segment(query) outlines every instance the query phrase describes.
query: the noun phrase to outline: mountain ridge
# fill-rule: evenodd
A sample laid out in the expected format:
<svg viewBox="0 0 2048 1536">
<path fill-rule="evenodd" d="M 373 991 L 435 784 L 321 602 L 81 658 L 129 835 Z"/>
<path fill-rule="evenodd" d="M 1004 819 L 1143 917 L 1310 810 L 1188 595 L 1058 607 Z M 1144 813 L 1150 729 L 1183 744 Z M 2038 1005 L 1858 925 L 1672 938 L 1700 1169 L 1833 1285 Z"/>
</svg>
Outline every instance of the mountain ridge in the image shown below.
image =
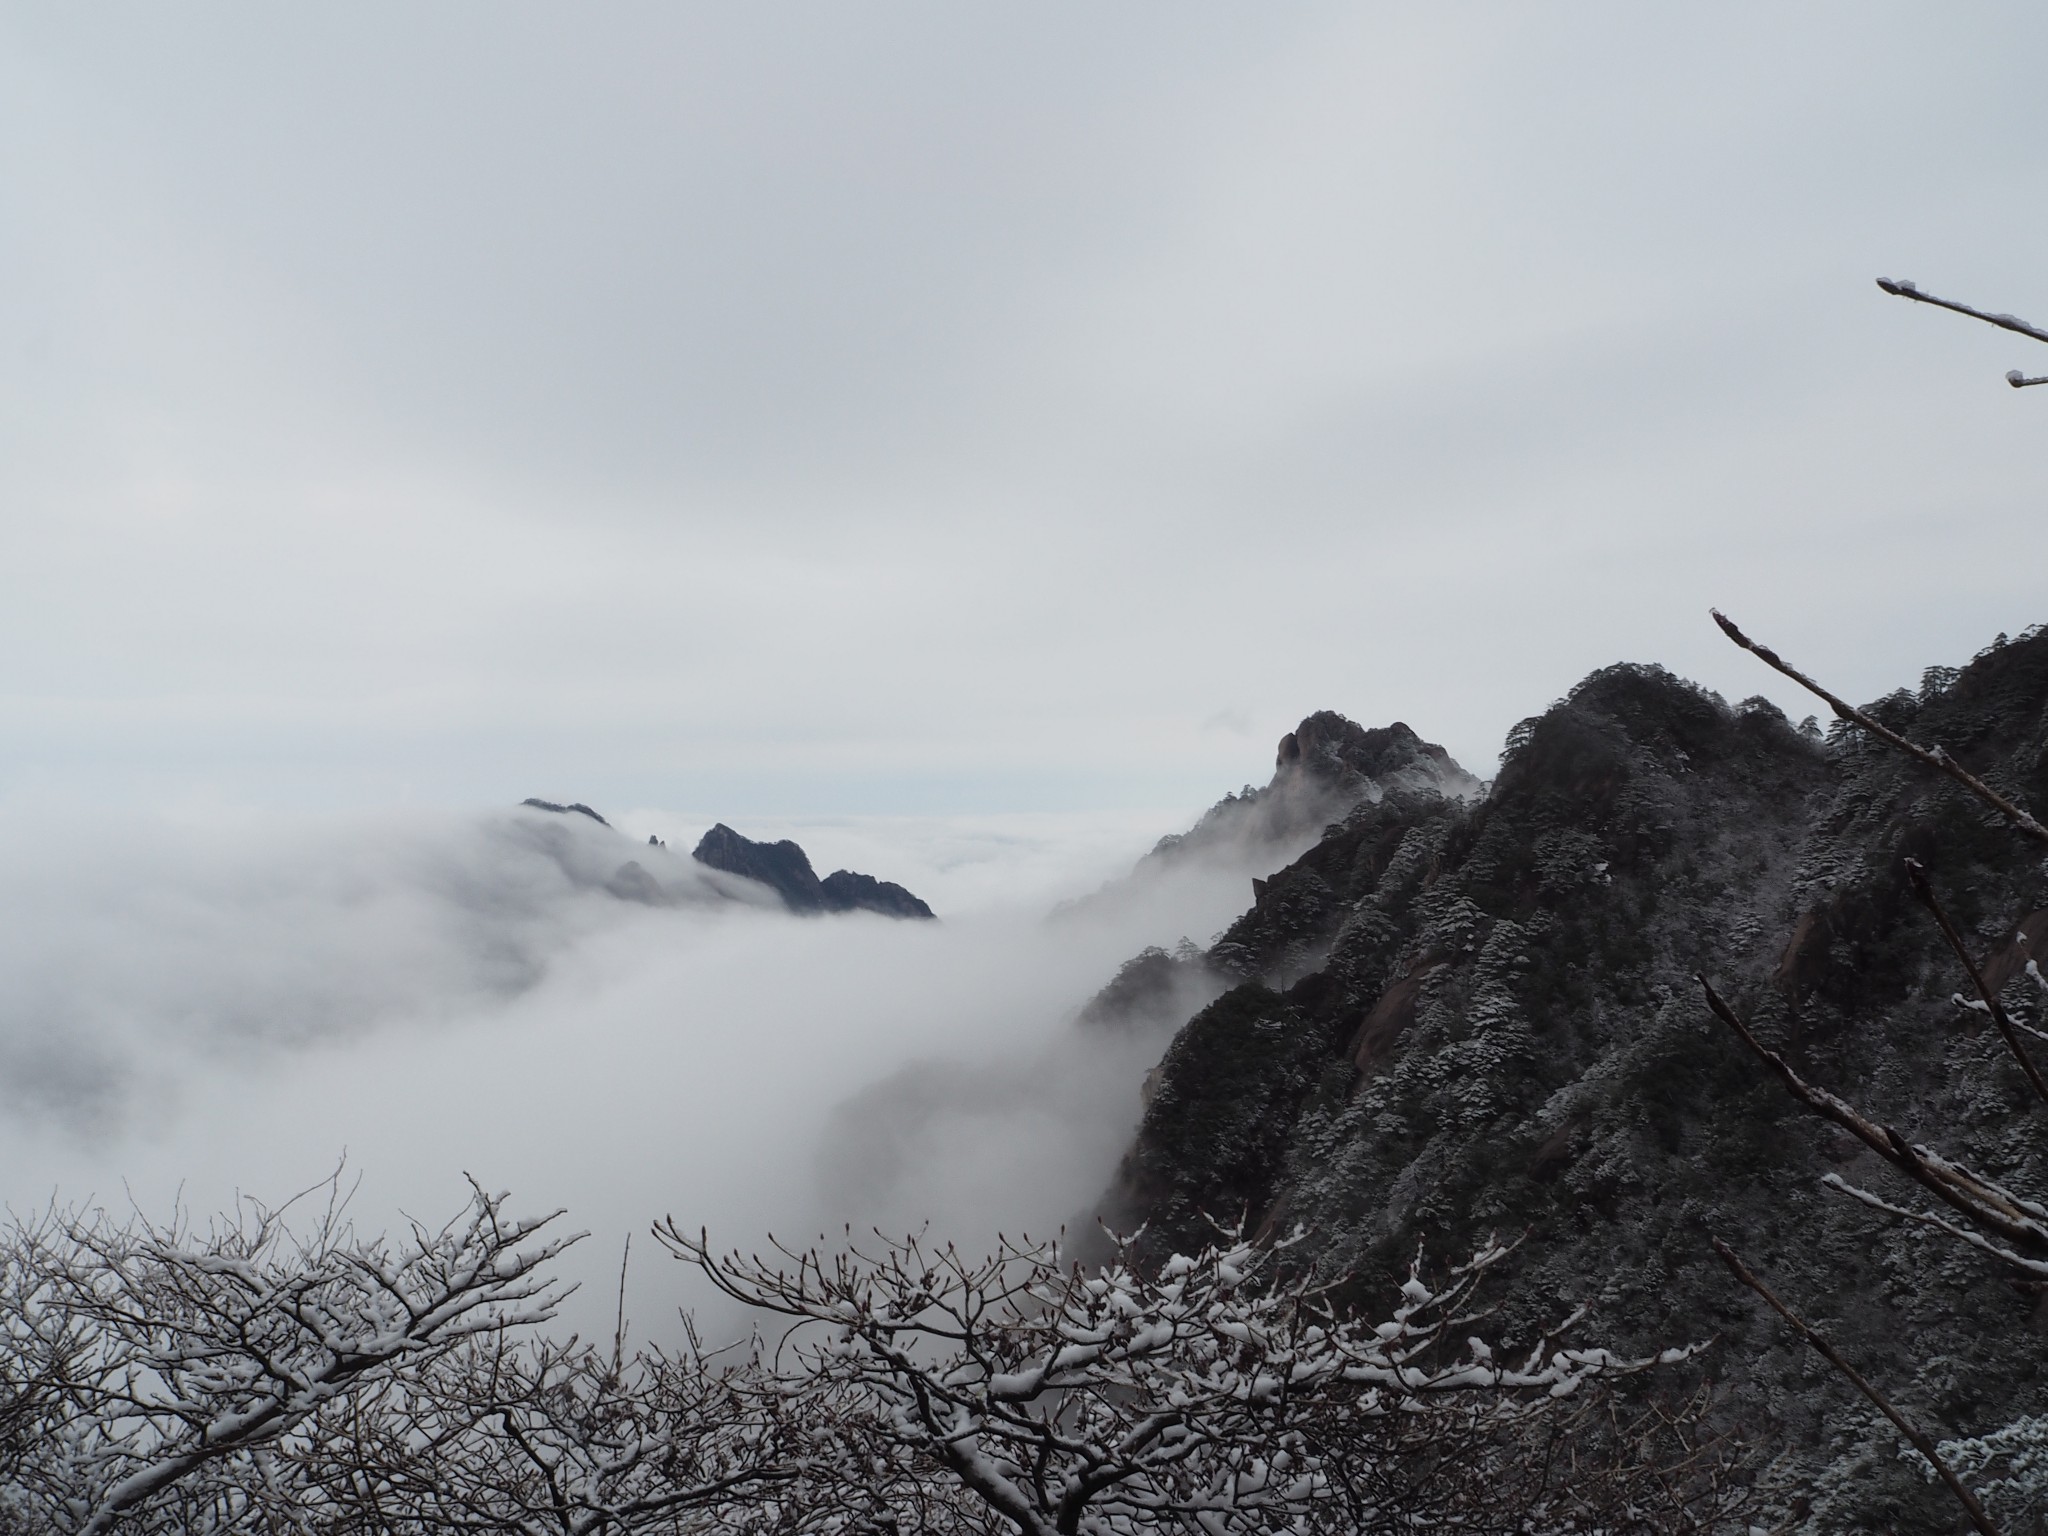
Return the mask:
<svg viewBox="0 0 2048 1536">
<path fill-rule="evenodd" d="M 1903 857 L 1925 862 L 2022 1016 L 2041 1023 L 2019 986 L 2021 939 L 2048 933 L 2048 872 L 1945 780 L 1839 726 L 1825 737 L 1758 697 L 1734 705 L 1653 665 L 1625 664 L 1600 670 L 1515 732 L 1488 794 L 1455 799 L 1419 782 L 1358 799 L 1299 855 L 1255 883 L 1253 904 L 1206 950 L 1148 962 L 1183 985 L 1197 966 L 1219 992 L 1182 1024 L 1149 1080 L 1141 1125 L 1101 1213 L 1120 1230 L 1143 1224 L 1156 1253 L 1200 1239 L 1210 1216 L 1310 1234 L 1297 1252 L 1371 1285 L 1399 1275 L 1421 1239 L 1447 1260 L 1487 1237 L 1528 1229 L 1504 1319 L 1528 1328 L 1560 1298 L 1597 1304 L 1605 1338 L 1631 1349 L 1715 1335 L 1729 1413 L 1788 1454 L 1777 1471 L 1818 1531 L 1948 1514 L 1910 1468 L 1870 1449 L 1857 1400 L 1733 1290 L 1708 1249 L 1710 1232 L 1734 1241 L 1940 1434 L 1982 1433 L 2048 1405 L 2035 1328 L 2048 1321 L 2048 1300 L 2016 1296 L 1993 1270 L 1948 1258 L 1926 1267 L 1915 1239 L 1818 1187 L 1829 1171 L 1883 1185 L 1867 1154 L 1800 1113 L 1707 1015 L 1692 976 L 1704 972 L 1799 1069 L 1896 1123 L 2037 1189 L 2048 1169 L 2016 1068 L 1980 1024 L 1953 1016 L 1954 966 L 1905 891 Z M 2048 805 L 2048 638 L 2035 631 L 1872 706 L 1888 724 L 1939 743 L 2025 804 Z"/>
<path fill-rule="evenodd" d="M 820 880 L 802 847 L 790 839 L 767 844 L 748 838 L 721 822 L 705 833 L 690 856 L 693 864 L 767 888 L 784 909 L 803 916 L 862 911 L 899 919 L 936 920 L 931 907 L 903 886 L 858 872 L 838 869 Z M 598 883 L 617 899 L 658 906 L 673 905 L 679 898 L 673 890 L 638 860 L 628 859 Z M 610 831 L 617 831 L 605 817 L 582 802 L 560 803 L 531 796 L 520 807 L 565 816 L 581 816 Z M 651 835 L 647 845 L 667 858 L 665 842 Z"/>
</svg>

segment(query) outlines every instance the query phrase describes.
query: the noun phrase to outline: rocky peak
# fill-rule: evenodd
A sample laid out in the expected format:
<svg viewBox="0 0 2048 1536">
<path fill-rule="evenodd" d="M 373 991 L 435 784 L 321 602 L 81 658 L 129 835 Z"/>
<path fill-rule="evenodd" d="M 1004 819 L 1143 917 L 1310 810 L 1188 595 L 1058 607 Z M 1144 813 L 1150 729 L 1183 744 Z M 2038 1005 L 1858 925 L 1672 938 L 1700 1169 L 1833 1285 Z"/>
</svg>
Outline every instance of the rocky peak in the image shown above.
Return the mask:
<svg viewBox="0 0 2048 1536">
<path fill-rule="evenodd" d="M 827 909 L 822 884 L 800 845 L 788 839 L 769 844 L 747 838 L 720 822 L 704 834 L 691 855 L 699 862 L 719 870 L 760 881 L 777 891 L 792 912 L 817 912 Z"/>
<path fill-rule="evenodd" d="M 929 906 L 901 885 L 858 872 L 838 870 L 824 877 L 820 883 L 828 911 L 864 910 L 899 918 L 932 919 L 935 915 Z"/>
<path fill-rule="evenodd" d="M 801 913 L 868 911 L 891 917 L 929 919 L 935 917 L 929 906 L 902 886 L 853 871 L 837 870 L 820 880 L 801 846 L 788 839 L 767 843 L 749 839 L 721 822 L 705 833 L 692 854 L 697 861 L 716 869 L 759 881 L 775 890 L 791 911 Z"/>
<path fill-rule="evenodd" d="M 1209 810 L 1187 833 L 1162 838 L 1146 862 L 1165 863 L 1225 850 L 1283 849 L 1276 864 L 1297 851 L 1322 828 L 1363 804 L 1376 803 L 1390 793 L 1473 802 L 1483 799 L 1487 786 L 1456 763 L 1442 746 L 1425 741 L 1405 723 L 1367 729 L 1336 712 L 1320 711 L 1310 715 L 1278 742 L 1274 775 L 1267 786 L 1227 797 Z"/>
<path fill-rule="evenodd" d="M 719 822 L 703 835 L 693 852 L 692 864 L 702 867 L 692 874 L 657 834 L 648 836 L 640 857 L 610 867 L 606 852 L 611 846 L 604 834 L 555 825 L 543 841 L 574 881 L 599 887 L 618 899 L 653 906 L 670 906 L 704 900 L 761 902 L 763 892 L 706 874 L 708 870 L 764 885 L 792 912 L 808 914 L 866 911 L 897 918 L 933 919 L 930 906 L 900 885 L 854 871 L 838 870 L 820 880 L 803 848 L 793 841 L 758 842 Z M 581 816 L 616 836 L 616 829 L 589 805 L 528 798 L 521 806 L 569 818 Z"/>
<path fill-rule="evenodd" d="M 1276 783 L 1289 774 L 1311 776 L 1355 801 L 1379 796 L 1390 790 L 1430 790 L 1451 798 L 1477 799 L 1485 792 L 1484 784 L 1461 768 L 1442 746 L 1425 741 L 1403 721 L 1379 728 L 1364 728 L 1337 712 L 1320 711 L 1310 715 L 1278 742 L 1275 770 Z"/>
</svg>

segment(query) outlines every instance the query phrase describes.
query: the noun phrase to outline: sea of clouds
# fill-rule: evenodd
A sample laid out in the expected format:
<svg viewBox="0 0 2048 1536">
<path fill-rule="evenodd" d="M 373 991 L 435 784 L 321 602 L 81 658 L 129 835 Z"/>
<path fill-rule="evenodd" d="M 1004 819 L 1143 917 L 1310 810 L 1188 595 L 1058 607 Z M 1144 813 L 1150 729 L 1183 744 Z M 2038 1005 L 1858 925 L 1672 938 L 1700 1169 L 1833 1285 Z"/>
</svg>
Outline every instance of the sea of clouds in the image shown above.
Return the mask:
<svg viewBox="0 0 2048 1536">
<path fill-rule="evenodd" d="M 206 1217 L 245 1193 L 276 1201 L 345 1166 L 360 1228 L 451 1216 L 466 1200 L 465 1173 L 591 1233 L 566 1266 L 587 1287 L 567 1316 L 579 1328 L 609 1320 L 621 1244 L 639 1232 L 627 1301 L 645 1336 L 697 1295 L 643 1235 L 663 1215 L 735 1247 L 863 1229 L 930 1230 L 982 1249 L 1000 1232 L 1044 1234 L 1089 1215 L 1137 1121 L 1143 1075 L 1165 1046 L 1165 1028 L 1076 1029 L 1072 1015 L 1142 946 L 1208 939 L 1247 904 L 1249 877 L 1282 862 L 1290 850 L 1235 843 L 1059 912 L 1061 902 L 1098 890 L 1184 816 L 853 819 L 741 826 L 750 836 L 798 836 L 821 871 L 848 866 L 908 885 L 940 911 L 938 923 L 787 915 L 764 889 L 696 866 L 685 851 L 712 818 L 640 810 L 616 823 L 513 808 L 487 814 L 191 815 L 66 824 L 24 814 L 0 821 L 0 1195 L 22 1215 L 51 1202 Z M 661 906 L 621 897 L 614 875 L 631 859 L 666 893 Z"/>
</svg>

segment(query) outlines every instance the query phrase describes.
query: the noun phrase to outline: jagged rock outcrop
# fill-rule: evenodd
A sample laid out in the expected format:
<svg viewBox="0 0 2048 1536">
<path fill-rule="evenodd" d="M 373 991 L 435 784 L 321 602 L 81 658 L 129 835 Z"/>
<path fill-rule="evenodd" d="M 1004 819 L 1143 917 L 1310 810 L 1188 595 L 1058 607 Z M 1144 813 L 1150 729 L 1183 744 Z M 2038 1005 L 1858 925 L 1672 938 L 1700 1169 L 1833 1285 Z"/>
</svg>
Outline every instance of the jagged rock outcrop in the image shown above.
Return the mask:
<svg viewBox="0 0 2048 1536">
<path fill-rule="evenodd" d="M 692 854 L 697 861 L 715 869 L 757 880 L 775 889 L 792 912 L 805 913 L 867 911 L 898 918 L 933 919 L 930 907 L 902 886 L 857 872 L 838 870 L 820 880 L 801 846 L 788 839 L 769 844 L 749 839 L 720 822 L 705 834 Z"/>
<path fill-rule="evenodd" d="M 1393 794 L 1476 800 L 1485 794 L 1486 785 L 1460 767 L 1441 746 L 1424 741 L 1404 722 L 1369 730 L 1332 711 L 1321 711 L 1306 718 L 1278 744 L 1273 780 L 1263 788 L 1248 787 L 1213 806 L 1188 832 L 1162 838 L 1144 863 L 1169 864 L 1223 849 L 1284 844 L 1315 833 L 1334 818 Z"/>
<path fill-rule="evenodd" d="M 1062 904 L 1052 915 L 1062 923 L 1101 919 L 1170 881 L 1185 889 L 1192 879 L 1229 880 L 1231 890 L 1241 889 L 1246 872 L 1266 873 L 1302 854 L 1332 822 L 1388 796 L 1478 800 L 1487 786 L 1459 766 L 1441 746 L 1426 742 L 1404 723 L 1370 730 L 1327 710 L 1310 716 L 1280 740 L 1271 782 L 1225 796 L 1184 833 L 1166 835 L 1125 876 L 1088 895 Z"/>
<path fill-rule="evenodd" d="M 556 826 L 550 851 L 573 881 L 600 888 L 618 899 L 653 906 L 673 906 L 725 900 L 779 903 L 792 912 L 811 914 L 866 911 L 897 918 L 934 919 L 931 908 L 903 886 L 853 871 L 838 870 L 820 880 L 801 846 L 790 840 L 768 843 L 750 840 L 720 822 L 703 836 L 687 864 L 677 859 L 659 836 L 649 836 L 639 857 L 614 866 L 604 859 L 594 874 L 589 866 L 602 856 L 605 841 L 598 833 L 569 838 L 567 828 Z M 528 798 L 521 806 L 560 815 L 584 817 L 609 831 L 612 825 L 589 805 Z"/>
<path fill-rule="evenodd" d="M 2018 958 L 2048 933 L 2048 868 L 1950 783 L 1857 734 L 1795 726 L 1761 698 L 1733 706 L 1652 666 L 1596 672 L 1550 711 L 1517 727 L 1490 795 L 1468 800 L 1386 774 L 1304 854 L 1260 883 L 1255 903 L 1201 959 L 1236 984 L 1188 1021 L 1153 1074 L 1144 1118 L 1107 1213 L 1164 1248 L 1200 1241 L 1206 1212 L 1312 1232 L 1305 1250 L 1375 1286 L 1402 1269 L 1419 1238 L 1453 1256 L 1487 1235 L 1529 1232 L 1504 1326 L 1528 1329 L 1562 1297 L 1594 1303 L 1604 1337 L 1627 1347 L 1721 1336 L 1714 1364 L 1734 1417 L 1771 1450 L 1792 1450 L 1773 1475 L 1812 1529 L 1944 1529 L 1949 1513 L 1853 1396 L 1730 1283 L 1707 1247 L 1710 1232 L 1731 1240 L 1866 1369 L 1941 1434 L 1983 1433 L 2048 1405 L 2043 1297 L 2015 1290 L 1996 1269 L 1821 1189 L 1832 1170 L 1910 1200 L 1869 1153 L 1798 1110 L 1702 1007 L 1693 973 L 1705 972 L 1799 1068 L 1890 1124 L 2030 1190 L 2048 1189 L 2048 1136 L 1997 1036 L 1950 1005 L 1957 970 L 1905 888 L 1902 858 L 1921 858 L 2027 1021 L 2043 1023 Z M 2048 636 L 2034 634 L 1873 707 L 1892 726 L 1946 747 L 1974 771 L 2037 809 L 2048 806 Z"/>
<path fill-rule="evenodd" d="M 826 907 L 822 885 L 801 846 L 789 839 L 767 844 L 747 838 L 720 822 L 702 836 L 691 856 L 701 864 L 759 881 L 775 890 L 793 912 L 820 912 Z"/>
<path fill-rule="evenodd" d="M 1376 800 L 1389 791 L 1430 792 L 1457 799 L 1474 799 L 1483 794 L 1486 786 L 1459 766 L 1442 746 L 1424 741 L 1402 721 L 1383 728 L 1364 728 L 1338 713 L 1323 711 L 1311 715 L 1280 741 L 1276 753 L 1276 771 L 1283 786 L 1294 776 L 1318 780 L 1336 787 L 1352 801 Z"/>
<path fill-rule="evenodd" d="M 862 910 L 899 918 L 932 919 L 935 915 L 929 906 L 901 885 L 858 872 L 838 870 L 822 878 L 819 885 L 828 911 Z"/>
</svg>

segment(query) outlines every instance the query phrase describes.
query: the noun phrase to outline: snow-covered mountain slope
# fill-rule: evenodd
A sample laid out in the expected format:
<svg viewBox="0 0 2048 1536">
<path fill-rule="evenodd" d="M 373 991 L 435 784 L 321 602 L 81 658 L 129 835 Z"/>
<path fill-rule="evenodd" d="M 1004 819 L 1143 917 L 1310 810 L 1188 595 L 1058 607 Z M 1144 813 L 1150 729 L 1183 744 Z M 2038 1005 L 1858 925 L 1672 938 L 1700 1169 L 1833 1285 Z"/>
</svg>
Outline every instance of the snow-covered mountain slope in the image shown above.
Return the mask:
<svg viewBox="0 0 2048 1536">
<path fill-rule="evenodd" d="M 1608 667 L 1516 731 L 1490 794 L 1453 799 L 1451 773 L 1386 775 L 1256 892 L 1254 903 L 1207 951 L 1151 960 L 1161 986 L 1206 973 L 1216 996 L 1181 1028 L 1152 1077 L 1144 1120 L 1106 1210 L 1162 1248 L 1198 1241 L 1207 1213 L 1280 1229 L 1303 1225 L 1324 1262 L 1375 1281 L 1406 1263 L 1419 1240 L 1450 1255 L 1486 1234 L 1528 1232 L 1509 1323 L 1528 1322 L 1564 1297 L 1596 1304 L 1604 1337 L 1622 1346 L 1720 1337 L 1713 1370 L 1727 1384 L 1731 1413 L 1774 1455 L 1828 1530 L 1908 1517 L 1925 1491 L 1835 1376 L 1759 1314 L 1713 1258 L 1709 1235 L 1725 1236 L 1941 1434 L 1986 1433 L 2048 1403 L 2039 1296 L 1820 1187 L 1831 1170 L 1884 1187 L 1874 1156 L 1799 1110 L 1704 1008 L 1694 973 L 1705 973 L 1801 1070 L 1889 1123 L 2033 1191 L 2048 1188 L 2048 1140 L 2015 1065 L 1982 1020 L 1949 1004 L 1961 975 L 1907 889 L 1903 858 L 1921 859 L 2017 1011 L 2040 1012 L 2020 973 L 2024 939 L 2048 930 L 2048 869 L 1951 783 L 1858 734 L 1794 725 L 1761 698 L 1734 706 L 1653 666 Z M 1872 706 L 1893 727 L 1943 747 L 2026 804 L 2048 807 L 2048 636 L 2033 634 Z"/>
</svg>

